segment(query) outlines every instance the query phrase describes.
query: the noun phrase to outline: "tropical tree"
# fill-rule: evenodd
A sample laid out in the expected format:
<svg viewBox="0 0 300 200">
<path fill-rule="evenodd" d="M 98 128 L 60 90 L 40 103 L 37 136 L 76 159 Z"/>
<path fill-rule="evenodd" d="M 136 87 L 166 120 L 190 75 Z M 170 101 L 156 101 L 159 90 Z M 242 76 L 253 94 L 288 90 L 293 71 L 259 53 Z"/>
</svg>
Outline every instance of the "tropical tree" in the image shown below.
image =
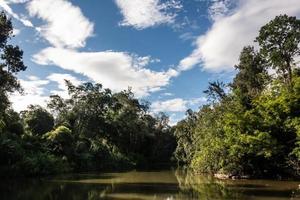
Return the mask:
<svg viewBox="0 0 300 200">
<path fill-rule="evenodd" d="M 40 106 L 36 105 L 30 105 L 27 110 L 23 111 L 22 112 L 22 117 L 24 121 L 25 127 L 28 131 L 34 135 L 39 136 L 41 136 L 48 132 L 52 130 L 54 126 L 54 119 L 52 115 L 45 109 Z"/>
<path fill-rule="evenodd" d="M 219 101 L 225 99 L 226 95 L 225 90 L 226 86 L 223 82 L 215 81 L 213 82 L 209 82 L 209 84 L 208 89 L 203 92 L 208 96 L 208 99 L 213 102 Z"/>
<path fill-rule="evenodd" d="M 21 87 L 15 75 L 19 72 L 27 69 L 23 62 L 23 52 L 18 46 L 14 46 L 7 43 L 13 36 L 13 29 L 11 21 L 3 11 L 0 14 L 0 78 L 1 76 L 0 83 L 0 122 L 5 110 L 10 105 L 7 94 L 17 90 L 21 92 Z"/>
<path fill-rule="evenodd" d="M 295 17 L 291 17 L 286 15 L 281 15 L 276 17 L 261 28 L 259 32 L 259 35 L 256 39 L 260 47 L 260 51 L 265 58 L 272 67 L 277 70 L 278 74 L 282 76 L 283 79 L 286 84 L 291 85 L 292 83 L 292 69 L 295 64 L 294 60 L 296 56 L 300 55 L 299 43 L 300 41 L 300 20 Z"/>
<path fill-rule="evenodd" d="M 239 64 L 234 67 L 238 70 L 238 72 L 233 80 L 231 86 L 243 105 L 249 108 L 251 106 L 251 102 L 255 97 L 259 95 L 264 88 L 269 78 L 267 71 L 266 65 L 266 61 L 262 57 L 260 53 L 256 52 L 252 46 L 248 46 L 243 48 L 239 58 Z"/>
</svg>

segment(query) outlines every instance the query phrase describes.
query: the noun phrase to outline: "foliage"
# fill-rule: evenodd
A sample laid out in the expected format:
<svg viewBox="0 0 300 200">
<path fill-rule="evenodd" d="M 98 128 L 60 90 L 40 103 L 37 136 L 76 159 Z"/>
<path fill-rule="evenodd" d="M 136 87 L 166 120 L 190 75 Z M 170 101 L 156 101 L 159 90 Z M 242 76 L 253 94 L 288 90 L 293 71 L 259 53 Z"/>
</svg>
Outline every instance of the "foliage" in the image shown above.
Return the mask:
<svg viewBox="0 0 300 200">
<path fill-rule="evenodd" d="M 299 54 L 299 42 L 300 35 L 299 20 L 294 17 L 289 17 L 282 14 L 261 28 L 259 35 L 257 39 L 261 51 L 256 51 L 250 46 L 245 47 L 241 53 L 239 63 L 236 67 L 237 73 L 230 85 L 231 89 L 225 93 L 219 82 L 211 83 L 208 89 L 205 93 L 214 99 L 211 103 L 202 107 L 198 112 L 194 112 L 193 119 L 189 116 L 175 126 L 175 134 L 177 138 L 177 145 L 175 156 L 178 162 L 182 162 L 199 172 L 222 173 L 237 175 L 247 174 L 258 177 L 279 177 L 283 175 L 288 176 L 300 176 L 300 144 L 299 140 L 300 108 L 300 83 L 299 68 L 294 61 Z M 277 70 L 275 75 L 268 75 L 269 66 Z"/>
<path fill-rule="evenodd" d="M 21 90 L 20 85 L 15 75 L 17 73 L 26 69 L 22 59 L 23 55 L 23 51 L 19 49 L 19 47 L 8 44 L 8 41 L 12 38 L 13 34 L 13 29 L 11 21 L 5 14 L 6 13 L 2 12 L 0 14 L 0 78 L 1 76 L 0 83 L 0 119 L 2 118 L 4 113 L 5 109 L 7 109 L 9 105 L 8 94 L 17 90 Z"/>
<path fill-rule="evenodd" d="M 240 102 L 248 108 L 250 108 L 252 101 L 264 88 L 266 84 L 270 78 L 267 73 L 265 60 L 262 58 L 261 53 L 255 52 L 254 47 L 248 46 L 241 51 L 240 57 L 240 63 L 234 67 L 238 70 L 238 71 L 231 85 L 236 95 L 240 100 Z"/>
<path fill-rule="evenodd" d="M 60 173 L 69 172 L 70 170 L 68 163 L 61 158 L 60 158 L 48 153 L 38 152 L 36 153 L 27 155 L 24 159 L 21 164 L 22 172 L 23 170 L 23 175 L 31 176 L 42 175 L 51 175 Z"/>
<path fill-rule="evenodd" d="M 194 130 L 196 125 L 197 119 L 197 115 L 192 110 L 188 110 L 186 114 L 187 114 L 187 118 L 186 119 L 179 122 L 176 126 L 175 134 L 177 142 L 177 146 L 175 152 L 174 151 L 174 156 L 177 161 L 182 164 L 190 164 L 191 161 L 193 157 L 193 155 L 195 151 L 194 146 L 195 148 L 194 141 L 194 137 L 193 139 L 194 134 Z"/>
<path fill-rule="evenodd" d="M 294 58 L 300 54 L 299 44 L 300 40 L 300 20 L 295 17 L 291 17 L 286 15 L 281 15 L 276 17 L 267 24 L 260 29 L 259 35 L 256 39 L 261 47 L 260 52 L 266 59 L 273 68 L 277 70 L 278 74 L 281 75 L 284 80 L 287 84 L 292 84 L 292 68 L 294 64 Z"/>
<path fill-rule="evenodd" d="M 29 133 L 33 134 L 34 135 L 42 135 L 53 129 L 54 123 L 54 119 L 52 115 L 45 109 L 39 106 L 30 105 L 28 108 L 28 110 L 22 112 L 22 116 L 24 123 L 25 127 Z"/>
<path fill-rule="evenodd" d="M 209 100 L 211 100 L 213 102 L 224 99 L 226 96 L 225 89 L 226 85 L 222 82 L 216 81 L 214 82 L 209 82 L 209 86 L 207 90 L 204 91 L 204 93 L 208 96 Z"/>
<path fill-rule="evenodd" d="M 113 94 L 109 89 L 103 89 L 101 84 L 86 83 L 82 85 L 76 86 L 67 81 L 68 90 L 70 95 L 70 99 L 63 99 L 58 96 L 51 96 L 51 100 L 48 105 L 49 109 L 52 110 L 54 115 L 57 115 L 56 126 L 66 126 L 71 130 L 74 141 L 75 150 L 73 151 L 74 155 L 70 158 L 77 166 L 83 158 L 91 169 L 100 169 L 107 165 L 111 168 L 117 168 L 119 163 L 123 163 L 122 166 L 142 166 L 149 165 L 151 161 L 164 162 L 169 162 L 170 158 L 175 147 L 175 141 L 170 128 L 166 122 L 169 119 L 164 115 L 155 118 L 148 114 L 148 103 L 141 103 L 136 99 L 130 90 Z M 80 170 L 85 166 L 79 166 Z"/>
<path fill-rule="evenodd" d="M 5 14 L 0 13 L 0 50 L 1 54 L 0 75 L 0 176 L 25 175 L 46 175 L 67 172 L 80 172 L 92 170 L 122 169 L 142 167 L 152 167 L 156 164 L 170 163 L 172 155 L 178 164 L 186 165 L 199 172 L 217 173 L 218 172 L 236 175 L 250 174 L 254 176 L 265 176 L 276 177 L 284 175 L 300 176 L 300 71 L 294 59 L 299 55 L 300 32 L 298 19 L 284 15 L 279 16 L 261 28 L 257 41 L 260 48 L 259 52 L 249 45 L 241 51 L 239 63 L 236 67 L 237 73 L 232 83 L 211 82 L 205 92 L 211 100 L 207 105 L 203 105 L 198 112 L 187 110 L 186 118 L 173 127 L 168 126 L 168 117 L 162 112 L 153 117 L 149 110 L 149 103 L 135 98 L 130 89 L 115 93 L 99 84 L 86 83 L 76 86 L 66 80 L 69 96 L 67 100 L 57 95 L 51 96 L 47 108 L 31 105 L 19 115 L 11 109 L 8 95 L 12 92 L 21 91 L 21 87 L 15 74 L 26 69 L 22 61 L 22 50 L 7 43 L 12 36 L 12 24 Z M 268 74 L 269 67 L 276 69 L 276 74 L 272 76 Z"/>
<path fill-rule="evenodd" d="M 163 114 L 156 116 L 150 115 L 148 102 L 137 100 L 130 90 L 114 93 L 109 89 L 103 88 L 101 84 L 86 83 L 76 86 L 66 80 L 69 96 L 68 100 L 56 95 L 51 96 L 47 109 L 36 105 L 29 106 L 27 110 L 21 112 L 20 115 L 11 109 L 8 95 L 13 92 L 18 91 L 22 92 L 21 86 L 16 77 L 17 73 L 26 70 L 22 60 L 23 53 L 18 47 L 7 44 L 11 37 L 13 28 L 10 19 L 2 12 L 0 16 L 0 116 L 0 160 L 1 176 L 22 175 L 46 175 L 65 172 L 112 169 L 124 169 L 132 167 L 150 166 L 153 162 L 158 163 L 169 163 L 176 144 L 171 127 L 167 125 L 168 117 Z"/>
</svg>

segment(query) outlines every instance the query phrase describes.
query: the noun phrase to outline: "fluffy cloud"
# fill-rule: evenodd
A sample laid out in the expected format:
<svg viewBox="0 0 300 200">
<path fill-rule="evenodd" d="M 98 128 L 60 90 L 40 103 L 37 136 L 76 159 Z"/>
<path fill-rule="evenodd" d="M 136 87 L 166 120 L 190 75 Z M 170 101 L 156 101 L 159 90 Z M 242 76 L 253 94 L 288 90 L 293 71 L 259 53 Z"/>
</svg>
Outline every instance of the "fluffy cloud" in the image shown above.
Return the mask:
<svg viewBox="0 0 300 200">
<path fill-rule="evenodd" d="M 18 20 L 28 27 L 33 27 L 52 45 L 56 47 L 76 48 L 85 46 L 86 39 L 93 35 L 93 23 L 88 20 L 82 13 L 79 7 L 74 6 L 72 3 L 66 0 L 1 0 L 0 5 L 4 10 L 14 18 Z M 39 27 L 34 27 L 32 23 L 27 19 L 23 17 L 14 12 L 10 6 L 10 4 L 19 4 L 21 3 L 26 3 L 26 7 L 29 13 L 33 17 L 37 17 L 41 19 L 46 22 L 43 26 Z"/>
<path fill-rule="evenodd" d="M 202 98 L 204 97 L 200 98 L 195 98 L 187 100 L 182 99 L 180 98 L 176 98 L 163 101 L 156 101 L 152 103 L 151 107 L 151 111 L 155 113 L 160 112 L 183 112 L 187 110 L 189 105 L 190 106 L 202 104 L 206 102 L 206 98 Z"/>
<path fill-rule="evenodd" d="M 38 78 L 40 77 L 33 76 L 29 76 L 25 79 L 20 79 L 21 86 L 24 90 L 23 95 L 17 92 L 13 93 L 10 97 L 13 107 L 18 112 L 26 109 L 29 105 L 33 105 L 37 104 L 45 107 L 49 98 L 49 94 L 55 94 L 59 95 L 64 98 L 68 98 L 68 93 L 65 84 L 65 80 L 70 80 L 74 85 L 78 85 L 82 82 L 75 77 L 69 74 L 64 74 L 54 73 L 43 79 Z M 50 90 L 45 89 L 45 86 L 47 86 L 52 82 L 57 83 L 57 87 L 54 87 Z"/>
<path fill-rule="evenodd" d="M 151 110 L 155 113 L 160 112 L 182 112 L 187 110 L 187 102 L 184 100 L 180 98 L 175 98 L 177 99 L 173 99 L 164 101 L 157 101 L 153 102 L 151 106 Z"/>
<path fill-rule="evenodd" d="M 174 126 L 180 121 L 184 119 L 185 117 L 185 115 L 183 114 L 177 115 L 179 114 L 173 113 L 170 115 L 169 116 L 169 125 Z"/>
<path fill-rule="evenodd" d="M 106 87 L 110 88 L 116 91 L 127 89 L 130 85 L 137 96 L 144 96 L 151 92 L 157 91 L 169 83 L 170 78 L 176 76 L 177 74 L 176 70 L 171 69 L 165 72 L 156 72 L 144 67 L 152 60 L 148 57 L 139 57 L 123 52 L 114 52 L 110 51 L 100 52 L 80 52 L 71 50 L 56 48 L 47 48 L 34 56 L 34 61 L 42 65 L 49 65 L 53 64 L 61 67 L 67 70 L 71 70 L 86 76 L 97 82 L 102 83 Z"/>
<path fill-rule="evenodd" d="M 222 5 L 219 6 L 220 10 L 212 13 L 216 14 L 211 28 L 206 34 L 199 36 L 195 42 L 195 49 L 190 55 L 182 60 L 179 65 L 179 70 L 187 70 L 198 64 L 202 64 L 205 70 L 213 71 L 232 70 L 235 63 L 237 63 L 239 54 L 244 45 L 253 44 L 253 41 L 257 35 L 260 27 L 265 24 L 276 16 L 282 14 L 286 14 L 300 17 L 300 11 L 299 0 L 263 0 L 265 1 L 257 0 L 239 0 L 236 4 L 237 6 L 229 12 Z M 223 15 L 224 12 L 228 14 Z"/>
<path fill-rule="evenodd" d="M 0 7 L 10 15 L 14 18 L 21 22 L 25 26 L 29 27 L 33 27 L 33 25 L 29 20 L 25 18 L 20 16 L 13 11 L 10 7 L 9 4 L 12 3 L 24 3 L 27 1 L 25 0 L 1 0 L 0 3 Z"/>
<path fill-rule="evenodd" d="M 71 2 L 64 0 L 32 0 L 27 4 L 27 8 L 31 16 L 35 16 L 45 21 L 47 23 L 39 29 L 43 37 L 56 47 L 65 47 L 74 48 L 81 47 L 85 46 L 85 42 L 88 37 L 92 36 L 93 32 L 93 25 L 82 13 L 79 7 L 74 6 Z"/>
<path fill-rule="evenodd" d="M 13 35 L 15 36 L 19 35 L 21 31 L 19 30 L 21 29 L 14 28 L 13 31 Z"/>
<path fill-rule="evenodd" d="M 30 76 L 26 78 L 28 79 L 27 80 L 21 79 L 20 82 L 24 90 L 24 94 L 17 93 L 13 93 L 10 97 L 13 107 L 18 112 L 26 109 L 28 105 L 34 104 L 38 104 L 44 106 L 46 105 L 46 101 L 48 97 L 45 95 L 45 91 L 44 86 L 48 84 L 49 84 L 50 80 L 42 80 L 39 78 L 34 76 Z"/>
<path fill-rule="evenodd" d="M 210 6 L 208 10 L 209 16 L 212 20 L 217 21 L 217 20 L 222 18 L 223 17 L 227 14 L 228 14 L 230 5 L 233 1 L 229 0 L 212 0 L 212 4 Z"/>
<path fill-rule="evenodd" d="M 161 4 L 160 0 L 115 0 L 116 4 L 120 9 L 123 16 L 123 20 L 120 24 L 123 26 L 132 26 L 137 29 L 142 29 L 161 24 L 173 23 L 176 16 L 174 9 L 178 10 L 182 8 L 181 4 L 175 0 L 171 0 Z"/>
<path fill-rule="evenodd" d="M 173 96 L 175 94 L 167 92 L 162 94 L 165 96 Z"/>
<path fill-rule="evenodd" d="M 8 1 L 10 3 L 25 3 L 29 1 L 30 0 L 5 0 Z"/>
<path fill-rule="evenodd" d="M 68 98 L 69 95 L 68 94 L 67 87 L 65 83 L 65 80 L 71 81 L 72 84 L 78 86 L 76 85 L 80 85 L 82 82 L 75 77 L 69 74 L 65 74 L 53 73 L 47 77 L 47 80 L 49 80 L 56 83 L 58 88 L 57 90 L 51 90 L 51 92 L 50 93 L 54 95 L 58 95 L 62 97 L 63 98 Z"/>
<path fill-rule="evenodd" d="M 93 24 L 84 16 L 79 7 L 74 6 L 71 2 L 64 0 L 10 0 L 16 3 L 28 2 L 26 7 L 32 17 L 36 17 L 42 20 L 45 25 L 35 28 L 40 32 L 42 37 L 51 43 L 51 47 L 42 50 L 32 57 L 36 63 L 43 65 L 55 65 L 67 70 L 82 74 L 96 82 L 102 83 L 105 87 L 109 87 L 115 91 L 119 91 L 131 87 L 137 96 L 144 96 L 152 92 L 156 91 L 169 84 L 171 78 L 179 74 L 173 68 L 166 71 L 152 71 L 146 67 L 151 63 L 160 61 L 153 59 L 149 56 L 142 57 L 125 52 L 101 51 L 103 52 L 82 52 L 77 48 L 84 47 L 88 38 L 93 35 Z M 176 1 L 172 0 L 162 4 L 157 1 L 149 1 L 150 3 L 138 1 L 138 5 L 154 6 L 158 13 L 150 8 L 145 8 L 145 12 L 150 12 L 155 15 L 157 14 L 166 19 L 170 20 L 174 17 L 164 12 L 167 9 L 176 7 L 179 8 L 180 6 Z M 62 95 L 66 95 L 65 88 L 60 88 L 60 91 L 52 91 L 58 92 Z M 161 23 L 158 18 L 154 18 L 155 23 Z M 48 78 L 54 78 L 53 76 Z"/>
</svg>

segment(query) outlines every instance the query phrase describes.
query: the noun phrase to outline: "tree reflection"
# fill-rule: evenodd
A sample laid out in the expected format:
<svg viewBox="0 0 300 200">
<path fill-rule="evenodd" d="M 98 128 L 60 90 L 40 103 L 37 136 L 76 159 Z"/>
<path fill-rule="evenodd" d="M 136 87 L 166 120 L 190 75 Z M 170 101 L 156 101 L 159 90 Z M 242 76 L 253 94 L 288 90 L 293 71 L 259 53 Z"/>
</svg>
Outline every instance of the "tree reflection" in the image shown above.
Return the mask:
<svg viewBox="0 0 300 200">
<path fill-rule="evenodd" d="M 256 200 L 266 199 L 279 200 L 285 199 L 294 200 L 300 198 L 300 192 L 299 183 L 291 181 L 259 180 L 223 180 L 217 179 L 211 176 L 201 175 L 194 174 L 194 173 L 182 170 L 176 170 L 175 175 L 178 181 L 180 190 L 181 196 L 188 196 L 189 199 L 194 199 L 209 200 L 213 199 L 222 200 L 230 199 L 232 200 L 245 199 L 250 198 Z"/>
<path fill-rule="evenodd" d="M 175 175 L 178 181 L 181 192 L 185 195 L 189 195 L 189 198 L 194 199 L 208 200 L 215 199 L 239 199 L 243 196 L 240 192 L 236 191 L 230 187 L 227 187 L 224 181 L 218 180 L 210 176 L 195 175 L 194 173 L 189 172 L 181 170 L 176 170 Z"/>
<path fill-rule="evenodd" d="M 295 200 L 300 198 L 299 182 L 287 181 L 255 180 L 219 180 L 210 176 L 196 175 L 194 173 L 181 170 L 177 170 L 173 172 L 169 171 L 156 173 L 147 172 L 121 173 L 94 175 L 87 174 L 62 178 L 54 180 L 1 180 L 0 187 L 1 200 L 62 200 L 72 199 L 77 200 L 96 200 L 100 199 L 113 200 L 119 199 L 160 200 L 191 200 L 195 199 L 208 200 L 236 200 L 240 199 L 267 200 Z"/>
</svg>

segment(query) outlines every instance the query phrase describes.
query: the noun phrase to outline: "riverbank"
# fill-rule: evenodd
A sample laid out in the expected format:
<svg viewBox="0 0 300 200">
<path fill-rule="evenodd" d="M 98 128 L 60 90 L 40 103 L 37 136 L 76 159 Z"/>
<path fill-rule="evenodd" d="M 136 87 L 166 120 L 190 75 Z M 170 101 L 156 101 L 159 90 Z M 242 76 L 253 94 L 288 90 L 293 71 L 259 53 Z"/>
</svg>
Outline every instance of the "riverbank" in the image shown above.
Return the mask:
<svg viewBox="0 0 300 200">
<path fill-rule="evenodd" d="M 227 174 L 218 173 L 214 174 L 214 177 L 220 179 L 234 179 L 232 180 L 239 179 L 249 179 L 252 177 L 249 175 L 237 175 Z"/>
</svg>

